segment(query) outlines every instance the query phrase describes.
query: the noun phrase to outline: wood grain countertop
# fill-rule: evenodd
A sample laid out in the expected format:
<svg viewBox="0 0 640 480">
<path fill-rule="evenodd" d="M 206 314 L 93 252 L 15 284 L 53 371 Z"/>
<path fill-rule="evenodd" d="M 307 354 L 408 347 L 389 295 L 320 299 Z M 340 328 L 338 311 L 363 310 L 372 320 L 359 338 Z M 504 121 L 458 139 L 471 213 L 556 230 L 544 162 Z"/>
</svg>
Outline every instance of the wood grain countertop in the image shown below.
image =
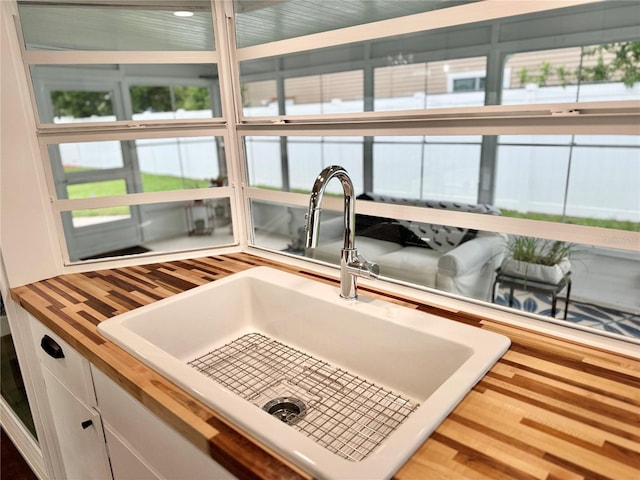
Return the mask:
<svg viewBox="0 0 640 480">
<path fill-rule="evenodd" d="M 414 300 L 364 287 L 362 293 L 507 335 L 512 341 L 511 348 L 395 475 L 397 480 L 438 479 L 604 479 L 627 480 L 640 478 L 640 361 L 635 359 L 558 339 L 469 314 L 441 310 Z M 335 284 L 334 279 L 244 253 L 64 275 L 13 289 L 12 298 L 76 349 L 95 365 L 194 444 L 240 478 L 289 479 L 310 478 L 307 474 L 240 431 L 216 413 L 100 335 L 96 328 L 99 323 L 114 316 L 254 266 L 267 265 Z"/>
</svg>

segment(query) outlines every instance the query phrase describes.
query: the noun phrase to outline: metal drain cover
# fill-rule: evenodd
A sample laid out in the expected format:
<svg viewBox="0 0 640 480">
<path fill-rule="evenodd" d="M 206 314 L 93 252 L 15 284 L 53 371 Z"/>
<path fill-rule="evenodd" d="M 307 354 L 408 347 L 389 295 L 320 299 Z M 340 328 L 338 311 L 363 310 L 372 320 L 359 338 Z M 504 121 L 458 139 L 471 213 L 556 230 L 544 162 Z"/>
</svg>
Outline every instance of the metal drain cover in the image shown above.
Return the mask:
<svg viewBox="0 0 640 480">
<path fill-rule="evenodd" d="M 307 408 L 304 402 L 294 397 L 279 397 L 267 402 L 262 408 L 271 415 L 277 418 L 288 425 L 294 425 L 304 418 L 307 412 Z"/>
</svg>

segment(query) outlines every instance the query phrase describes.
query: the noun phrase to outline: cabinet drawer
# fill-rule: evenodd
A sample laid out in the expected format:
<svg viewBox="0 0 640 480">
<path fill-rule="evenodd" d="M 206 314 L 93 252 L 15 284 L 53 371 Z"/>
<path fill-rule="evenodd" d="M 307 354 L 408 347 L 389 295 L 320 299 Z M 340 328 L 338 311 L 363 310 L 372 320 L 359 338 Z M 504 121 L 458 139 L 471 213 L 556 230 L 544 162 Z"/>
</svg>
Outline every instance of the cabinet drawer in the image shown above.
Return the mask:
<svg viewBox="0 0 640 480">
<path fill-rule="evenodd" d="M 76 351 L 72 347 L 35 318 L 29 315 L 31 331 L 37 354 L 42 364 L 54 375 L 79 399 L 88 407 L 92 407 L 96 405 L 90 370 L 89 362 Z"/>
</svg>

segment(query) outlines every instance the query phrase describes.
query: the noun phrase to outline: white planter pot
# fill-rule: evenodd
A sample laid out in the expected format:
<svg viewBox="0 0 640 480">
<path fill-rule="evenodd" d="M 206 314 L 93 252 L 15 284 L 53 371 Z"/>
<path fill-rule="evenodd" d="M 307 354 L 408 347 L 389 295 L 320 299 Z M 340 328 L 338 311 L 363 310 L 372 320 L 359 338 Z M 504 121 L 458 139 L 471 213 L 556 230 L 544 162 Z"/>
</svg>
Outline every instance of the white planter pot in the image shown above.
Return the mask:
<svg viewBox="0 0 640 480">
<path fill-rule="evenodd" d="M 501 265 L 501 272 L 507 275 L 550 284 L 558 284 L 571 269 L 571 264 L 568 258 L 564 258 L 561 262 L 555 265 L 549 266 L 537 264 L 506 258 Z"/>
</svg>

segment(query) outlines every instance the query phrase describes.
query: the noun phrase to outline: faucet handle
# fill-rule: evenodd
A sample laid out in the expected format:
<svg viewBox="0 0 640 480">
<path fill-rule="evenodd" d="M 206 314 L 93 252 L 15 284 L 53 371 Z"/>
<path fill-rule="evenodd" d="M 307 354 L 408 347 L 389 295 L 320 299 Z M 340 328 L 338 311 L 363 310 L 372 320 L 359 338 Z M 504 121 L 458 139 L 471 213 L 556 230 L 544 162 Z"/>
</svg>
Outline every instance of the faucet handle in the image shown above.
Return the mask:
<svg viewBox="0 0 640 480">
<path fill-rule="evenodd" d="M 369 262 L 365 257 L 358 253 L 355 258 L 355 259 L 347 263 L 346 268 L 350 273 L 359 277 L 375 279 L 379 277 L 380 271 L 379 265 L 373 262 Z"/>
</svg>

